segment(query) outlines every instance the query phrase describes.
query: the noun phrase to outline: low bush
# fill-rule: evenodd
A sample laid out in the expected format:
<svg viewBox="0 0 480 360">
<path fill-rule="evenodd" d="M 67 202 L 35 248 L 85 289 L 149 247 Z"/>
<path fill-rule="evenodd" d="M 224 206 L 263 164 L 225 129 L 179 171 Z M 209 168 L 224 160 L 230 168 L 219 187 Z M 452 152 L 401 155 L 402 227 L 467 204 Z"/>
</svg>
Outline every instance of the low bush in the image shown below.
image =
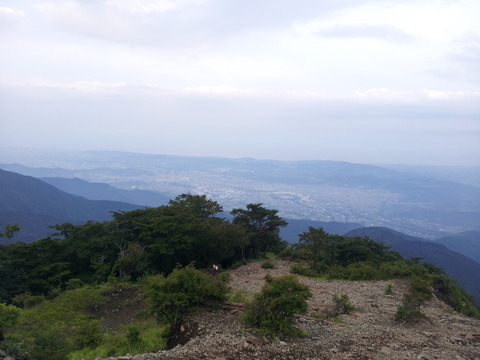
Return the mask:
<svg viewBox="0 0 480 360">
<path fill-rule="evenodd" d="M 388 284 L 386 288 L 384 293 L 386 294 L 384 295 L 392 295 L 393 293 L 393 286 L 392 284 Z"/>
<path fill-rule="evenodd" d="M 22 310 L 14 305 L 0 304 L 0 341 L 4 340 L 3 339 L 3 333 L 6 329 L 14 326 L 18 320 L 21 314 Z"/>
<path fill-rule="evenodd" d="M 236 289 L 230 293 L 228 297 L 228 300 L 232 302 L 245 304 L 249 303 L 252 299 L 253 295 L 248 290 L 244 289 Z"/>
<path fill-rule="evenodd" d="M 171 324 L 173 328 L 177 326 L 186 314 L 192 311 L 196 307 L 204 305 L 207 300 L 225 300 L 228 290 L 227 284 L 223 281 L 221 276 L 215 277 L 197 270 L 192 266 L 188 266 L 184 268 L 176 268 L 167 278 L 161 275 L 153 276 L 147 281 L 146 294 L 151 306 L 152 313 L 156 316 L 157 320 L 167 324 Z"/>
<path fill-rule="evenodd" d="M 293 315 L 297 313 L 302 314 L 306 312 L 307 308 L 307 301 L 312 295 L 308 287 L 300 283 L 293 275 L 289 275 L 276 278 L 266 275 L 266 283 L 261 292 L 256 294 L 253 301 L 247 306 L 242 318 L 248 325 L 257 327 L 262 334 L 269 336 L 298 337 L 302 335 L 302 332 L 293 326 Z"/>
<path fill-rule="evenodd" d="M 394 315 L 395 320 L 400 321 L 404 321 L 408 322 L 417 321 L 425 318 L 426 316 L 421 310 L 422 302 L 415 298 L 415 296 L 409 293 L 404 295 L 403 304 L 397 307 L 397 311 Z"/>
<path fill-rule="evenodd" d="M 444 274 L 438 274 L 433 276 L 431 282 L 436 296 L 444 301 L 458 311 L 467 316 L 480 319 L 480 306 L 475 305 L 473 298 L 468 294 L 453 281 Z"/>
<path fill-rule="evenodd" d="M 421 277 L 416 274 L 412 279 L 409 292 L 404 295 L 402 305 L 398 306 L 395 314 L 394 315 L 395 320 L 409 322 L 421 320 L 427 316 L 421 311 L 421 307 L 426 301 L 430 300 L 433 296 L 427 279 Z"/>
<path fill-rule="evenodd" d="M 333 318 L 337 318 L 339 315 L 352 313 L 351 312 L 355 309 L 354 307 L 351 303 L 349 297 L 345 294 L 341 294 L 343 295 L 334 295 L 332 301 L 333 299 L 333 305 L 331 310 L 329 314 L 329 317 Z"/>
<path fill-rule="evenodd" d="M 316 270 L 313 269 L 306 264 L 302 263 L 295 263 L 290 266 L 290 273 L 295 274 L 303 276 L 315 278 L 315 277 L 319 277 L 319 275 Z"/>
<path fill-rule="evenodd" d="M 262 263 L 261 267 L 264 269 L 274 269 L 275 267 L 273 263 L 269 261 L 266 261 Z"/>
</svg>

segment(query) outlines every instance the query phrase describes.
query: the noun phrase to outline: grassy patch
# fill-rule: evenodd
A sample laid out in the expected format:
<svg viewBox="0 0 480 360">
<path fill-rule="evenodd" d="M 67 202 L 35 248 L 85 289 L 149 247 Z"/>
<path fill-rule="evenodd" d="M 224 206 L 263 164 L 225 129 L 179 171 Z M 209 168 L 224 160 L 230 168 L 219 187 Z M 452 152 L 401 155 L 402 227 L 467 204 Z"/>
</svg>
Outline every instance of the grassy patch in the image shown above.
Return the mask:
<svg viewBox="0 0 480 360">
<path fill-rule="evenodd" d="M 8 351 L 12 356 L 33 358 L 37 360 L 77 360 L 84 359 L 88 360 L 100 357 L 119 356 L 128 353 L 137 353 L 155 351 L 165 348 L 166 344 L 165 338 L 169 330 L 166 326 L 160 325 L 152 318 L 143 318 L 136 316 L 146 305 L 137 297 L 132 300 L 132 294 L 138 294 L 141 290 L 140 286 L 121 284 L 114 285 L 86 286 L 63 292 L 54 299 L 23 309 L 16 325 L 7 331 L 5 345 Z"/>
</svg>

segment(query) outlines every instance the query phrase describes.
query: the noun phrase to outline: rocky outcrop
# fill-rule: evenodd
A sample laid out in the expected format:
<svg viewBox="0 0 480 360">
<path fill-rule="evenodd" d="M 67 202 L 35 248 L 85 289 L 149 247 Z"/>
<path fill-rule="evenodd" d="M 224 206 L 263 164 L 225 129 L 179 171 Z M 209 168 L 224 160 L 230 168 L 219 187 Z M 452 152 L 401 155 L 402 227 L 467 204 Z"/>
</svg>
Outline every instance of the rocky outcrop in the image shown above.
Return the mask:
<svg viewBox="0 0 480 360">
<path fill-rule="evenodd" d="M 309 302 L 309 315 L 296 317 L 296 326 L 309 333 L 303 339 L 268 339 L 256 336 L 254 329 L 248 329 L 238 320 L 239 310 L 233 307 L 191 315 L 185 322 L 184 332 L 188 333 L 183 342 L 172 349 L 149 354 L 129 355 L 108 360 L 188 360 L 199 359 L 220 360 L 331 359 L 452 360 L 480 360 L 480 321 L 466 317 L 457 313 L 440 301 L 435 299 L 426 304 L 422 309 L 427 315 L 426 319 L 418 323 L 410 324 L 396 322 L 393 318 L 397 306 L 401 303 L 403 294 L 408 290 L 408 284 L 404 281 L 354 282 L 323 281 L 301 278 L 302 282 L 309 286 L 313 296 Z M 253 263 L 231 271 L 232 280 L 231 285 L 235 288 L 255 292 L 260 290 L 263 285 L 265 273 L 270 272 L 273 277 L 288 273 L 289 264 L 281 261 L 275 261 L 276 268 L 268 271 L 261 268 L 261 263 Z M 324 313 L 332 303 L 332 297 L 336 294 L 347 294 L 355 307 L 355 311 L 348 315 L 342 315 L 340 323 L 321 320 L 317 317 Z M 388 284 L 392 284 L 393 294 L 384 295 Z"/>
</svg>

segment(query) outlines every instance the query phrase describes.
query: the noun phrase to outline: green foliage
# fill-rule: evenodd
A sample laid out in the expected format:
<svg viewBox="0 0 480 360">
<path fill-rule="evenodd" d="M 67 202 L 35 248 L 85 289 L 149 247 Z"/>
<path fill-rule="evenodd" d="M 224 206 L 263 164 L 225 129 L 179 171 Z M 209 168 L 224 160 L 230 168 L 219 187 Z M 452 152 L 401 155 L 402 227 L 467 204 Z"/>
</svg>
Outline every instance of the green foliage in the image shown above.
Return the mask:
<svg viewBox="0 0 480 360">
<path fill-rule="evenodd" d="M 311 257 L 312 261 L 312 267 L 315 267 L 316 263 L 321 260 L 324 256 L 327 245 L 327 240 L 328 234 L 321 228 L 315 228 L 309 225 L 308 232 L 304 232 L 299 235 L 299 242 L 309 253 Z"/>
<path fill-rule="evenodd" d="M 34 359 L 39 360 L 64 360 L 67 356 L 71 346 L 66 335 L 59 329 L 46 328 L 45 331 L 35 331 L 33 334 L 34 337 L 29 352 Z"/>
<path fill-rule="evenodd" d="M 4 340 L 3 339 L 3 333 L 6 329 L 11 327 L 15 325 L 19 318 L 21 313 L 21 309 L 16 307 L 13 305 L 0 304 L 0 341 Z"/>
<path fill-rule="evenodd" d="M 392 295 L 393 293 L 393 286 L 392 284 L 388 284 L 386 288 L 384 293 L 386 294 L 384 295 Z"/>
<path fill-rule="evenodd" d="M 290 267 L 290 273 L 309 277 L 316 278 L 314 277 L 319 277 L 320 274 L 315 270 L 303 263 L 293 263 Z"/>
<path fill-rule="evenodd" d="M 331 310 L 329 314 L 329 317 L 333 318 L 337 318 L 339 315 L 352 313 L 351 312 L 355 309 L 354 307 L 351 303 L 349 297 L 345 294 L 341 294 L 343 295 L 334 295 L 332 301 L 333 299 L 333 305 Z"/>
<path fill-rule="evenodd" d="M 6 237 L 9 239 L 11 239 L 13 237 L 14 233 L 20 231 L 20 227 L 18 225 L 14 224 L 7 224 L 3 233 L 0 233 L 0 237 Z"/>
<path fill-rule="evenodd" d="M 248 234 L 249 240 L 249 245 L 246 251 L 253 257 L 258 257 L 259 253 L 273 251 L 278 252 L 284 249 L 287 245 L 279 238 L 279 228 L 288 224 L 287 222 L 282 219 L 277 215 L 278 211 L 265 208 L 262 203 L 256 204 L 248 204 L 244 210 L 239 208 L 231 210 L 231 214 L 234 215 L 233 223 L 241 226 L 245 228 Z"/>
<path fill-rule="evenodd" d="M 103 334 L 101 332 L 100 322 L 87 316 L 79 316 L 74 324 L 75 328 L 74 340 L 77 347 L 82 348 L 86 347 L 93 348 L 97 346 L 102 342 L 102 338 Z"/>
<path fill-rule="evenodd" d="M 115 334 L 104 335 L 101 344 L 94 348 L 85 348 L 71 352 L 68 356 L 68 360 L 93 360 L 100 357 L 105 358 L 124 355 L 128 353 L 133 354 L 138 353 L 155 352 L 166 347 L 166 339 L 168 335 L 167 328 L 152 327 L 146 328 L 140 325 L 130 325 Z"/>
<path fill-rule="evenodd" d="M 235 289 L 229 294 L 228 299 L 229 301 L 237 303 L 247 304 L 252 300 L 253 296 L 254 295 L 247 290 L 243 289 Z"/>
<path fill-rule="evenodd" d="M 425 318 L 425 314 L 421 310 L 422 305 L 433 297 L 428 281 L 424 277 L 420 277 L 417 271 L 411 281 L 409 293 L 404 294 L 402 305 L 399 306 L 394 316 L 395 320 L 410 322 L 417 321 Z"/>
<path fill-rule="evenodd" d="M 249 325 L 257 327 L 262 334 L 273 336 L 296 337 L 300 336 L 301 332 L 292 325 L 294 314 L 302 314 L 306 312 L 307 308 L 307 301 L 312 295 L 308 287 L 302 284 L 292 275 L 273 278 L 267 275 L 266 279 L 266 283 L 261 292 L 255 295 L 254 300 L 247 306 L 242 319 Z"/>
<path fill-rule="evenodd" d="M 403 304 L 397 307 L 397 311 L 394 315 L 395 320 L 400 321 L 411 322 L 420 320 L 425 318 L 425 314 L 421 310 L 421 306 L 423 303 L 412 294 L 408 293 L 404 295 Z"/>
<path fill-rule="evenodd" d="M 73 279 L 73 278 L 69 280 L 66 283 L 65 289 L 68 290 L 72 290 L 80 288 L 83 286 L 83 282 L 79 279 Z"/>
<path fill-rule="evenodd" d="M 24 338 L 20 336 L 7 335 L 3 342 L 2 346 L 4 350 L 7 350 L 8 355 L 14 356 L 19 359 L 29 359 L 29 354 L 26 342 Z"/>
<path fill-rule="evenodd" d="M 15 296 L 28 292 L 35 296 L 57 296 L 60 292 L 88 284 L 105 282 L 134 281 L 148 275 L 160 273 L 169 274 L 177 265 L 186 266 L 193 262 L 198 269 L 212 268 L 215 264 L 225 269 L 238 261 L 244 261 L 264 253 L 273 258 L 275 253 L 286 246 L 277 233 L 279 228 L 287 223 L 277 216 L 277 211 L 264 208 L 261 204 L 248 204 L 247 210 L 236 209 L 234 222 L 215 216 L 222 210 L 222 206 L 203 195 L 181 194 L 164 206 L 153 208 L 113 213 L 113 220 L 100 223 L 91 221 L 81 225 L 63 224 L 52 226 L 55 232 L 51 237 L 28 244 L 16 243 L 0 247 L 0 302 L 11 302 Z M 4 234 L 10 234 L 14 229 L 9 227 Z"/>
<path fill-rule="evenodd" d="M 274 269 L 275 267 L 273 263 L 269 261 L 266 261 L 262 263 L 261 267 L 264 269 Z"/>
<path fill-rule="evenodd" d="M 445 274 L 436 274 L 432 276 L 432 285 L 435 295 L 451 306 L 457 311 L 467 316 L 480 319 L 480 306 L 475 305 L 471 296 L 469 295 Z"/>
<path fill-rule="evenodd" d="M 423 303 L 433 298 L 432 292 L 428 278 L 414 276 L 411 282 L 410 289 L 410 293 L 412 296 L 414 301 L 418 302 Z"/>
<path fill-rule="evenodd" d="M 45 297 L 43 296 L 35 296 L 30 293 L 32 292 L 27 292 L 20 294 L 13 297 L 12 302 L 13 304 L 18 306 L 22 308 L 29 308 L 33 306 L 37 305 L 45 301 Z"/>
<path fill-rule="evenodd" d="M 278 257 L 285 260 L 292 259 L 294 255 L 295 251 L 293 247 L 292 246 L 288 246 L 278 253 Z"/>
<path fill-rule="evenodd" d="M 128 326 L 112 329 L 106 327 L 101 318 L 95 318 L 90 314 L 103 308 L 109 309 L 110 302 L 114 302 L 115 309 L 119 307 L 117 295 L 130 288 L 125 285 L 114 285 L 92 286 L 85 285 L 81 288 L 61 293 L 55 300 L 47 300 L 33 307 L 22 310 L 16 325 L 8 328 L 5 334 L 5 347 L 9 353 L 19 358 L 46 359 L 95 359 L 100 356 L 106 357 L 115 355 L 119 356 L 128 353 L 137 353 L 155 351 L 165 348 L 168 333 L 164 327 L 159 327 L 154 319 L 137 319 Z"/>
<path fill-rule="evenodd" d="M 405 307 L 401 309 L 402 317 L 417 316 L 420 305 L 416 305 L 415 302 L 423 303 L 431 298 L 433 287 L 437 296 L 452 306 L 456 310 L 468 316 L 480 318 L 480 307 L 476 306 L 472 297 L 467 294 L 445 274 L 443 270 L 432 264 L 421 262 L 421 258 L 403 259 L 397 252 L 389 250 L 387 247 L 368 238 L 351 238 L 324 233 L 323 230 L 310 227 L 308 232 L 300 234 L 299 244 L 295 245 L 294 252 L 288 257 L 302 261 L 291 266 L 291 272 L 297 274 L 305 276 L 356 281 L 385 280 L 396 278 L 408 278 L 412 280 L 412 286 Z M 305 266 L 305 262 L 309 262 L 311 266 Z"/>
<path fill-rule="evenodd" d="M 140 336 L 140 332 L 138 328 L 138 327 L 132 325 L 127 328 L 126 337 L 128 343 L 132 345 L 137 344 L 141 342 Z"/>
<path fill-rule="evenodd" d="M 175 269 L 170 275 L 166 277 L 159 275 L 151 277 L 148 281 L 146 289 L 146 294 L 151 306 L 152 311 L 156 316 L 158 321 L 169 324 L 173 327 L 177 326 L 186 314 L 190 312 L 195 308 L 204 305 L 207 300 L 224 300 L 228 291 L 227 285 L 218 277 L 214 277 L 197 270 L 192 266 L 186 266 L 188 267 Z"/>
</svg>

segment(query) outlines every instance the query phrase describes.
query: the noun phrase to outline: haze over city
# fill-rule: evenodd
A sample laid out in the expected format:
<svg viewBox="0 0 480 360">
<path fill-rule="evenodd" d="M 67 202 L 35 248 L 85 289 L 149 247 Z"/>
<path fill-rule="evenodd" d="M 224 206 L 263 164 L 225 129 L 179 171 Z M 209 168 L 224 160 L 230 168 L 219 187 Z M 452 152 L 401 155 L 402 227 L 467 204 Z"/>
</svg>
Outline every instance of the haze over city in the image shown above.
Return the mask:
<svg viewBox="0 0 480 360">
<path fill-rule="evenodd" d="M 0 5 L 0 142 L 3 147 L 116 150 L 165 154 L 292 160 L 322 159 L 369 163 L 397 163 L 443 165 L 480 165 L 480 3 L 475 0 L 403 1 L 399 2 L 354 0 L 323 2 L 310 0 L 286 1 L 175 0 L 23 1 L 3 0 Z"/>
</svg>

